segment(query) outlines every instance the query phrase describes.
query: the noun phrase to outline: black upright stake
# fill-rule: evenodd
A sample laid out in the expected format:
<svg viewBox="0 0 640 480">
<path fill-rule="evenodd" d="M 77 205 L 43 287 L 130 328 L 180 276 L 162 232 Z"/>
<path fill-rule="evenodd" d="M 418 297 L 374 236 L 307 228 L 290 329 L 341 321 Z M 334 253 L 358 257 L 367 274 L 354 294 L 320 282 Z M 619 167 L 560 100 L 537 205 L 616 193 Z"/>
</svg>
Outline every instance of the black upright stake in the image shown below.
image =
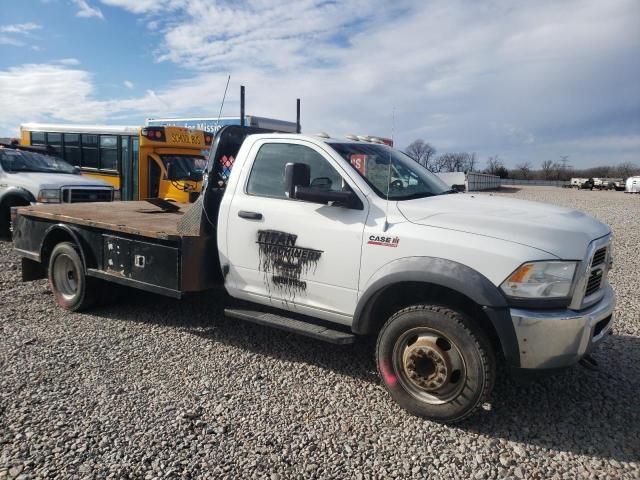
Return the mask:
<svg viewBox="0 0 640 480">
<path fill-rule="evenodd" d="M 301 125 L 300 121 L 301 107 L 301 102 L 299 98 L 297 100 L 297 108 L 296 106 L 297 112 L 296 129 L 296 133 L 301 133 Z"/>
<path fill-rule="evenodd" d="M 240 90 L 240 124 L 243 128 L 245 125 L 245 87 L 241 85 Z"/>
</svg>

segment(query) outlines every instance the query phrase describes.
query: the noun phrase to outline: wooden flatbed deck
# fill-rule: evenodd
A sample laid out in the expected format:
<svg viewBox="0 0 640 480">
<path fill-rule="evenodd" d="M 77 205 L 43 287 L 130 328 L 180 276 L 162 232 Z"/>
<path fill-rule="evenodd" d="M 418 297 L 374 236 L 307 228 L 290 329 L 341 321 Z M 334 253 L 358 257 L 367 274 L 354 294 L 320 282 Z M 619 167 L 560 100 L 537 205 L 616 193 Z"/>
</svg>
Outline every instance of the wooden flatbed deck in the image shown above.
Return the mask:
<svg viewBox="0 0 640 480">
<path fill-rule="evenodd" d="M 85 226 L 164 240 L 178 240 L 186 235 L 178 233 L 177 226 L 179 220 L 191 204 L 174 204 L 181 209 L 175 212 L 167 212 L 156 206 L 145 201 L 118 201 L 114 202 L 77 203 L 27 206 L 18 208 L 18 213 L 27 217 L 40 218 L 72 224 Z"/>
</svg>

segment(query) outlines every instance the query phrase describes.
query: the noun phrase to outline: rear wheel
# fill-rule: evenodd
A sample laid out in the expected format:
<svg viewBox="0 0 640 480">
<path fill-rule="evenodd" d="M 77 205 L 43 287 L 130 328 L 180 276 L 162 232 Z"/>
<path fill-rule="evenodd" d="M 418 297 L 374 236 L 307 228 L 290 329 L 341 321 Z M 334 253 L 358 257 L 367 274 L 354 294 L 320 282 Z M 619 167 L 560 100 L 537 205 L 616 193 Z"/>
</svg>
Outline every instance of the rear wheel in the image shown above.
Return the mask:
<svg viewBox="0 0 640 480">
<path fill-rule="evenodd" d="M 457 422 L 469 416 L 486 401 L 492 389 L 495 375 L 495 358 L 488 338 L 466 315 L 452 309 L 435 305 L 415 305 L 399 311 L 389 319 L 380 332 L 376 349 L 378 370 L 385 386 L 395 400 L 410 413 L 444 423 Z"/>
<path fill-rule="evenodd" d="M 86 309 L 95 304 L 97 296 L 96 282 L 85 275 L 83 262 L 73 244 L 69 242 L 65 242 L 57 244 L 51 254 L 48 273 L 50 284 L 57 302 L 62 308 L 73 311 L 78 311 Z"/>
</svg>

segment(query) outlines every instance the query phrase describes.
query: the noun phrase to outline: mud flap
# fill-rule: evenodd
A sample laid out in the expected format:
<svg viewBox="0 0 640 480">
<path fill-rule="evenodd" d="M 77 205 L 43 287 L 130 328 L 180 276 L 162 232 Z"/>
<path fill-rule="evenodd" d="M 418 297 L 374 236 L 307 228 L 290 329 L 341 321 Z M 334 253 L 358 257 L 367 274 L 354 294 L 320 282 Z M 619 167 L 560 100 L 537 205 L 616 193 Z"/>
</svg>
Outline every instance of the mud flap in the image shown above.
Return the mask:
<svg viewBox="0 0 640 480">
<path fill-rule="evenodd" d="M 20 260 L 22 260 L 22 282 L 37 280 L 47 278 L 47 272 L 45 267 L 39 262 L 24 257 Z"/>
</svg>

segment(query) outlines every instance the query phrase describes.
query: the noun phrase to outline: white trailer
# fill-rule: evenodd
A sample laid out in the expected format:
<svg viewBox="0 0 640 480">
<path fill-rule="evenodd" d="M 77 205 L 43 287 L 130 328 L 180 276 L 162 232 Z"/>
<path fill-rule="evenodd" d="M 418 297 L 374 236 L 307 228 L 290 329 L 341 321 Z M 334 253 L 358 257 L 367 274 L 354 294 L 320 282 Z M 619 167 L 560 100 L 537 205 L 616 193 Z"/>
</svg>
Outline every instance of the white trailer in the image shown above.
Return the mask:
<svg viewBox="0 0 640 480">
<path fill-rule="evenodd" d="M 588 181 L 588 178 L 571 178 L 570 181 L 570 187 L 573 188 L 581 188 L 581 187 L 584 183 Z"/>
<path fill-rule="evenodd" d="M 436 174 L 439 178 L 452 188 L 469 192 L 472 191 L 490 190 L 500 188 L 501 184 L 501 180 L 499 176 L 486 174 L 475 172 L 442 172 Z"/>
<path fill-rule="evenodd" d="M 640 176 L 632 176 L 634 177 L 629 177 L 626 181 L 625 189 L 625 193 L 640 193 Z"/>
</svg>

